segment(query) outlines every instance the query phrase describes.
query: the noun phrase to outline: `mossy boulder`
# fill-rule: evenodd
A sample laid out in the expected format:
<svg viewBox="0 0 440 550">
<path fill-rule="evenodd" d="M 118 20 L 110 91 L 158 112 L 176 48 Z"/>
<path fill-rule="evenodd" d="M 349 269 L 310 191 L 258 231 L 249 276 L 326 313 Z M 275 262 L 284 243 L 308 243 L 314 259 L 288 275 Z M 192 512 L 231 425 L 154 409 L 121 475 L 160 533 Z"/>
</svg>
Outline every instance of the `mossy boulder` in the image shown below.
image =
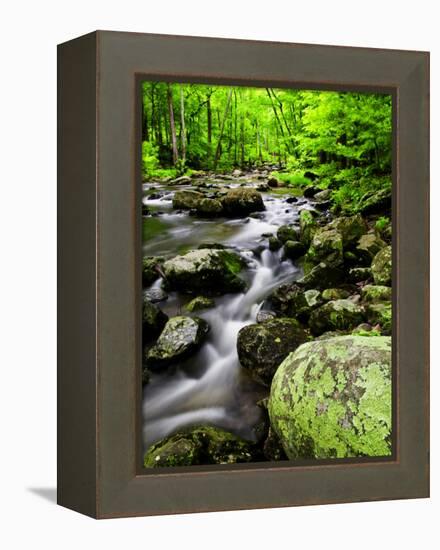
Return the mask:
<svg viewBox="0 0 440 550">
<path fill-rule="evenodd" d="M 152 340 L 157 337 L 165 326 L 168 320 L 168 316 L 155 304 L 145 298 L 143 299 L 142 316 L 142 326 L 143 338 L 146 340 Z"/>
<path fill-rule="evenodd" d="M 371 267 L 373 277 L 376 285 L 383 285 L 388 286 L 391 284 L 392 274 L 392 250 L 391 246 L 386 246 L 377 253 L 372 262 Z"/>
<path fill-rule="evenodd" d="M 276 372 L 272 383 L 269 402 L 269 414 L 272 427 L 276 432 L 289 459 L 315 458 L 319 459 L 370 456 L 390 456 L 391 450 L 392 407 L 391 402 L 391 337 L 339 336 L 302 345 L 285 359 Z"/>
<path fill-rule="evenodd" d="M 379 214 L 389 214 L 391 207 L 392 193 L 391 188 L 385 188 L 378 191 L 372 191 L 365 194 L 360 200 L 357 206 L 357 210 L 364 215 Z"/>
<path fill-rule="evenodd" d="M 343 255 L 343 244 L 341 234 L 335 229 L 319 229 L 314 234 L 309 249 L 305 257 L 306 266 L 308 271 L 315 265 L 324 262 L 330 267 L 338 267 L 342 266 L 344 260 Z"/>
<path fill-rule="evenodd" d="M 307 320 L 312 310 L 321 305 L 323 302 L 321 294 L 319 290 L 313 289 L 306 290 L 302 287 L 294 283 L 285 283 L 277 288 L 272 294 L 269 299 L 275 311 L 285 316 L 299 319 L 303 321 Z"/>
<path fill-rule="evenodd" d="M 300 234 L 298 229 L 292 225 L 283 225 L 278 228 L 277 233 L 277 237 L 283 244 L 289 241 L 298 241 Z"/>
<path fill-rule="evenodd" d="M 366 306 L 366 315 L 368 320 L 370 324 L 375 325 L 379 325 L 381 330 L 382 334 L 390 335 L 392 330 L 392 306 L 391 302 L 383 302 L 379 303 L 371 303 Z"/>
<path fill-rule="evenodd" d="M 269 250 L 273 251 L 277 251 L 278 250 L 282 247 L 282 243 L 281 242 L 277 237 L 273 236 L 270 236 L 268 240 L 268 244 Z"/>
<path fill-rule="evenodd" d="M 283 257 L 291 260 L 295 260 L 299 258 L 304 255 L 305 251 L 305 247 L 301 242 L 289 240 L 284 243 L 283 253 L 284 251 Z"/>
<path fill-rule="evenodd" d="M 167 437 L 150 447 L 144 456 L 144 468 L 216 464 L 225 464 L 249 462 L 252 460 L 255 446 L 253 442 L 247 441 L 219 428 L 208 426 L 199 426 L 183 430 L 178 433 Z"/>
<path fill-rule="evenodd" d="M 215 307 L 215 301 L 211 298 L 203 296 L 198 296 L 190 301 L 185 307 L 186 311 L 192 312 L 197 311 L 203 309 L 207 309 Z"/>
<path fill-rule="evenodd" d="M 330 200 L 332 196 L 332 190 L 330 189 L 325 189 L 321 191 L 320 191 L 313 196 L 313 200 L 320 202 L 326 202 Z"/>
<path fill-rule="evenodd" d="M 356 283 L 370 280 L 372 277 L 372 272 L 371 268 L 367 267 L 357 267 L 355 268 L 350 268 L 348 274 L 348 278 L 351 283 Z"/>
<path fill-rule="evenodd" d="M 300 212 L 300 240 L 304 245 L 308 247 L 314 235 L 318 228 L 317 223 L 311 211 L 305 209 Z"/>
<path fill-rule="evenodd" d="M 221 201 L 216 199 L 206 198 L 201 198 L 197 203 L 196 208 L 197 214 L 207 217 L 213 217 L 222 215 L 223 211 L 223 207 Z"/>
<path fill-rule="evenodd" d="M 392 291 L 391 287 L 387 286 L 379 285 L 365 285 L 361 290 L 361 297 L 364 302 L 377 303 L 377 302 L 390 301 L 392 296 Z"/>
<path fill-rule="evenodd" d="M 221 199 L 225 214 L 232 217 L 237 216 L 245 216 L 253 212 L 265 210 L 265 208 L 261 193 L 254 189 L 244 187 L 242 188 L 237 188 L 229 190 Z"/>
<path fill-rule="evenodd" d="M 374 257 L 386 244 L 380 237 L 373 232 L 371 232 L 361 236 L 356 247 L 356 254 L 360 261 L 366 263 L 364 264 L 370 265 Z"/>
<path fill-rule="evenodd" d="M 366 223 L 360 214 L 355 214 L 357 215 L 340 217 L 335 219 L 326 227 L 330 229 L 336 229 L 341 235 L 344 247 L 349 247 L 355 244 L 363 234 L 367 233 L 367 227 Z"/>
<path fill-rule="evenodd" d="M 169 319 L 155 344 L 146 353 L 145 361 L 148 366 L 153 368 L 162 367 L 179 361 L 185 359 L 196 351 L 203 342 L 209 330 L 209 324 L 203 319 L 184 316 L 177 316 Z"/>
<path fill-rule="evenodd" d="M 150 286 L 151 284 L 161 276 L 161 269 L 163 264 L 165 260 L 163 257 L 144 257 L 142 261 L 142 283 L 144 287 Z"/>
<path fill-rule="evenodd" d="M 332 286 L 336 286 L 342 282 L 345 274 L 343 269 L 335 266 L 331 266 L 324 262 L 320 262 L 309 271 L 301 278 L 296 282 L 300 285 L 306 288 L 316 288 L 320 290 L 325 289 Z"/>
<path fill-rule="evenodd" d="M 242 292 L 246 287 L 245 283 L 238 275 L 243 266 L 243 262 L 239 255 L 227 250 L 211 249 L 198 249 L 167 261 L 162 265 L 165 276 L 165 284 L 167 288 L 187 293 L 192 293 L 212 295 L 219 295 L 231 292 Z"/>
<path fill-rule="evenodd" d="M 203 199 L 204 195 L 198 191 L 190 190 L 180 190 L 175 192 L 173 199 L 173 208 L 178 209 L 190 209 L 197 208 L 199 201 Z"/>
<path fill-rule="evenodd" d="M 237 347 L 239 359 L 242 366 L 248 369 L 253 378 L 264 385 L 269 386 L 276 369 L 286 356 L 300 345 L 308 340 L 308 335 L 295 319 L 277 318 L 264 323 L 245 326 L 238 332 Z"/>
<path fill-rule="evenodd" d="M 346 290 L 341 288 L 329 288 L 322 291 L 322 299 L 326 301 L 328 301 L 344 299 L 348 298 L 350 295 L 349 291 Z"/>
<path fill-rule="evenodd" d="M 350 330 L 364 321 L 365 317 L 365 312 L 363 307 L 348 299 L 341 299 L 327 302 L 312 312 L 309 321 L 309 325 L 313 334 L 319 335 L 327 331 L 342 330 Z"/>
</svg>

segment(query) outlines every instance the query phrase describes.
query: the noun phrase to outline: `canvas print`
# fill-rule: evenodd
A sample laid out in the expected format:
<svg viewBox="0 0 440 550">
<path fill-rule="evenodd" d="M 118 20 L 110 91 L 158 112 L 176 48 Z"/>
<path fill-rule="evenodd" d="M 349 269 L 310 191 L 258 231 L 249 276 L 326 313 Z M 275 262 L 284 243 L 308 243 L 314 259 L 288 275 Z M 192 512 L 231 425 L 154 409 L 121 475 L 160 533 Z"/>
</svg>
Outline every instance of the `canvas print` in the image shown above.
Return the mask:
<svg viewBox="0 0 440 550">
<path fill-rule="evenodd" d="M 143 466 L 149 468 L 392 456 L 393 451 L 392 408 L 392 223 L 391 200 L 392 178 L 392 96 L 378 93 L 302 90 L 145 81 L 141 83 L 142 113 L 141 173 L 142 197 L 142 418 Z"/>
</svg>

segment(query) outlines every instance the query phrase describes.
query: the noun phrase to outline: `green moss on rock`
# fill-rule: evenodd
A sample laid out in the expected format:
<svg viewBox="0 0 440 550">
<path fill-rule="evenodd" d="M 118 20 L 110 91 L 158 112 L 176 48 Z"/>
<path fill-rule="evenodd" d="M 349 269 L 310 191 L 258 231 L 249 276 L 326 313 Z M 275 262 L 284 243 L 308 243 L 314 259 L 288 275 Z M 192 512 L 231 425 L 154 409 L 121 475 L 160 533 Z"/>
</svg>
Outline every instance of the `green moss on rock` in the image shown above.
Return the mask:
<svg viewBox="0 0 440 550">
<path fill-rule="evenodd" d="M 376 285 L 381 285 L 390 286 L 392 277 L 392 250 L 391 246 L 386 246 L 377 253 L 372 262 L 371 268 L 374 281 Z"/>
<path fill-rule="evenodd" d="M 350 330 L 364 321 L 365 313 L 363 307 L 348 299 L 341 299 L 328 302 L 312 312 L 309 322 L 310 329 L 314 335 L 319 335 L 327 331 L 342 330 Z"/>
<path fill-rule="evenodd" d="M 286 358 L 277 370 L 272 383 L 269 404 L 271 426 L 277 434 L 288 457 L 293 460 L 300 458 L 337 458 L 367 456 L 389 456 L 391 452 L 391 337 L 341 336 L 304 344 Z"/>
<path fill-rule="evenodd" d="M 198 311 L 198 310 L 211 308 L 215 306 L 215 301 L 211 298 L 202 296 L 198 296 L 192 300 L 187 304 L 186 303 L 185 309 L 190 312 Z"/>
</svg>

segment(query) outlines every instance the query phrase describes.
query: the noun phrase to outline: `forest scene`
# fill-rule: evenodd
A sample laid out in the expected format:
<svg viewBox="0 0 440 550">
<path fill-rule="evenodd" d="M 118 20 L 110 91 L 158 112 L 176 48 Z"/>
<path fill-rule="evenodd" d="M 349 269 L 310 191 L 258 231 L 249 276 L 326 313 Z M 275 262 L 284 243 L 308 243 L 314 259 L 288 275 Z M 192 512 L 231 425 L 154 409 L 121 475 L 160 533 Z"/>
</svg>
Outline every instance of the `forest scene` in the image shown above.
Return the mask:
<svg viewBox="0 0 440 550">
<path fill-rule="evenodd" d="M 143 462 L 144 468 L 364 457 L 386 457 L 392 454 L 392 380 L 391 357 L 392 309 L 392 96 L 377 93 L 258 88 L 144 81 L 142 85 L 142 141 L 141 162 L 143 255 L 142 266 L 143 304 L 142 310 Z"/>
</svg>

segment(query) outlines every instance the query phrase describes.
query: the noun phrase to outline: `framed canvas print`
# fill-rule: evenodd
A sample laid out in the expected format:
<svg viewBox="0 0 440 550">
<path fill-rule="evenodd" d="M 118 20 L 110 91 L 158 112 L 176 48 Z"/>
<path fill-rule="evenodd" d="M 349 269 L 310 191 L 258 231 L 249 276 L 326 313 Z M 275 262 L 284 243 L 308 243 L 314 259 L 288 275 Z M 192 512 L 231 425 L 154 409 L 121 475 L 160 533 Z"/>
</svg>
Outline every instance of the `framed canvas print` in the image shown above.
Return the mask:
<svg viewBox="0 0 440 550">
<path fill-rule="evenodd" d="M 428 258 L 429 140 L 429 55 L 424 52 L 385 50 L 97 31 L 59 46 L 58 180 L 59 186 L 58 504 L 98 518 L 420 497 L 429 496 L 428 333 L 429 325 Z"/>
</svg>

